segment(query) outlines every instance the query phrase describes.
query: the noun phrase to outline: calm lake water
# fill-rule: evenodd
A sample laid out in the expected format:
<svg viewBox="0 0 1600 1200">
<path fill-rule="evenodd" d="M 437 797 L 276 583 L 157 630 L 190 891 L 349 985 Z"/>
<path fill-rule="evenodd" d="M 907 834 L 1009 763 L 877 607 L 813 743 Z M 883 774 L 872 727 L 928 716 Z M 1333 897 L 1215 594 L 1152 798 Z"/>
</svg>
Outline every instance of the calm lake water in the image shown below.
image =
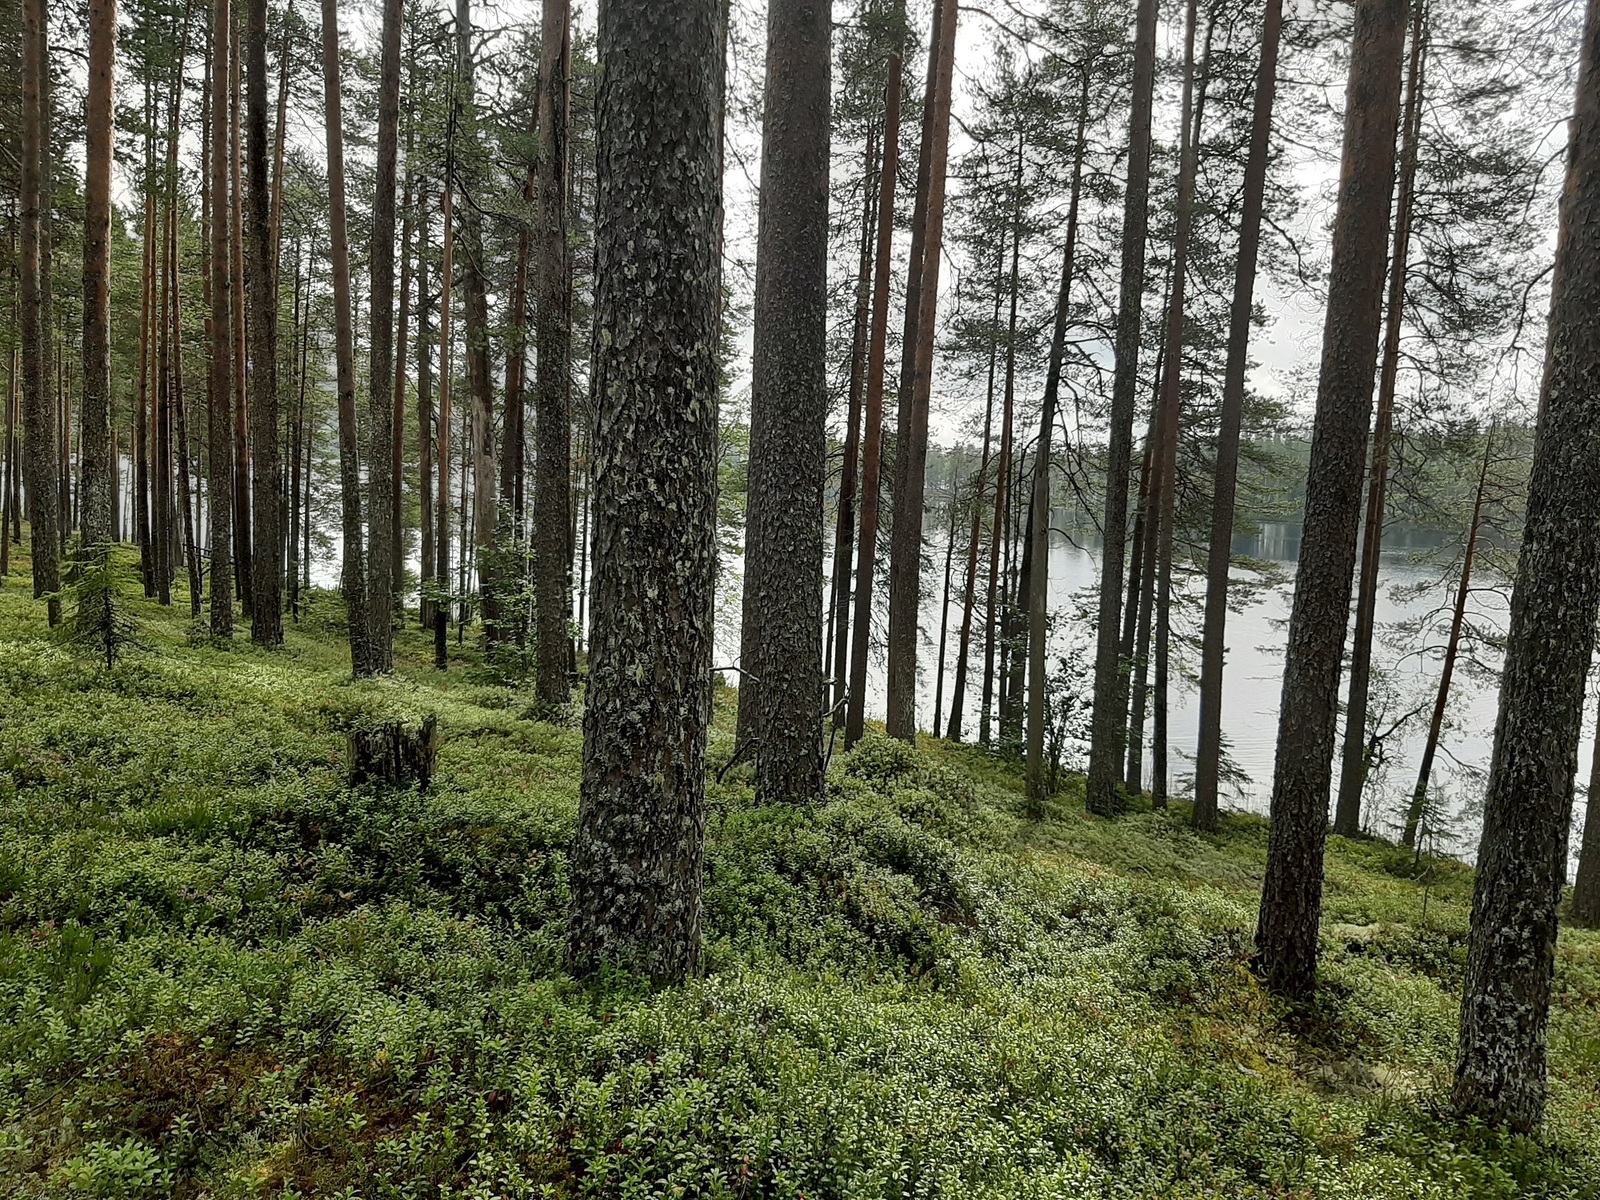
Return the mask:
<svg viewBox="0 0 1600 1200">
<path fill-rule="evenodd" d="M 1435 696 L 1456 584 L 1450 566 L 1453 542 L 1449 534 L 1402 528 L 1387 531 L 1380 569 L 1379 642 L 1375 650 L 1374 702 L 1381 705 L 1380 730 L 1414 708 L 1418 713 L 1389 738 L 1371 776 L 1364 808 L 1367 827 L 1393 837 L 1412 789 Z M 1298 525 L 1273 525 L 1235 542 L 1235 553 L 1274 564 L 1284 582 L 1255 590 L 1229 618 L 1222 726 L 1230 755 L 1248 780 L 1223 799 L 1227 808 L 1265 813 L 1270 801 L 1283 660 L 1299 537 Z M 1481 792 L 1490 757 L 1497 706 L 1497 652 L 1484 646 L 1470 663 L 1458 658 L 1447 719 L 1432 777 L 1432 793 L 1449 815 L 1434 834 L 1435 847 L 1471 860 L 1475 855 L 1481 823 Z M 1092 626 L 1072 617 L 1091 596 L 1099 575 L 1099 545 L 1057 534 L 1052 538 L 1049 587 L 1052 612 L 1064 614 L 1054 632 L 1052 651 L 1084 651 L 1083 694 L 1091 692 Z M 1173 682 L 1169 720 L 1171 789 L 1176 796 L 1188 794 L 1198 723 L 1198 641 L 1204 580 L 1189 581 L 1189 604 L 1174 630 L 1193 642 L 1175 649 L 1182 678 Z M 940 606 L 944 557 L 943 531 L 931 531 L 927 554 L 933 565 L 924 602 L 918 720 L 924 730 L 933 726 Z M 718 637 L 718 663 L 737 661 L 740 563 L 725 563 Z M 1469 620 L 1487 632 L 1504 634 L 1508 594 L 1489 588 L 1487 577 L 1471 597 Z M 947 671 L 953 670 L 964 560 L 958 544 L 950 608 Z M 1580 753 L 1579 794 L 1572 840 L 1574 861 L 1582 823 L 1593 728 L 1587 724 Z M 876 651 L 868 691 L 868 716 L 883 718 L 886 665 Z M 976 633 L 964 727 L 974 731 L 983 649 Z M 1086 766 L 1087 745 L 1070 747 L 1071 766 Z M 874 638 L 881 638 L 881 609 Z"/>
</svg>

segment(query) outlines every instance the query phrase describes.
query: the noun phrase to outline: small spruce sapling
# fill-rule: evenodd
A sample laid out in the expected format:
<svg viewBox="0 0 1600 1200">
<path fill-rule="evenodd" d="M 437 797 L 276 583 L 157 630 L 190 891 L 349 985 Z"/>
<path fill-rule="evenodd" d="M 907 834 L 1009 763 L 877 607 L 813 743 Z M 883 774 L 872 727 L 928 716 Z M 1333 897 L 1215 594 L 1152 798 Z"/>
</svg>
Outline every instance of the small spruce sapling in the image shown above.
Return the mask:
<svg viewBox="0 0 1600 1200">
<path fill-rule="evenodd" d="M 72 645 L 90 651 L 110 669 L 131 650 L 146 649 L 141 623 L 128 612 L 119 587 L 118 571 L 109 546 L 97 545 L 80 551 L 74 579 L 62 590 L 70 606 L 70 614 L 64 628 L 65 639 Z"/>
</svg>

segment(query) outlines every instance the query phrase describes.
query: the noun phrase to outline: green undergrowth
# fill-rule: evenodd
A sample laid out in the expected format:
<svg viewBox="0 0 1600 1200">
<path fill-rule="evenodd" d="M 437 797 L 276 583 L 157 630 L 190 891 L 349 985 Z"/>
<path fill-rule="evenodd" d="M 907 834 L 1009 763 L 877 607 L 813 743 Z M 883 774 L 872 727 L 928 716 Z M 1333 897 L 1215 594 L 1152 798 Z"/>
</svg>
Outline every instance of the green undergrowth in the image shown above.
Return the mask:
<svg viewBox="0 0 1600 1200">
<path fill-rule="evenodd" d="M 1038 823 L 1023 818 L 1020 772 L 977 751 L 928 740 L 917 751 L 873 736 L 830 766 L 827 804 L 805 809 L 757 807 L 743 767 L 709 789 L 705 978 L 658 991 L 619 977 L 583 987 L 563 972 L 566 848 L 575 824 L 581 749 L 577 728 L 535 720 L 532 699 L 483 670 L 471 645 L 441 674 L 414 627 L 400 634 L 395 677 L 352 684 L 334 598 L 317 594 L 282 652 L 218 646 L 125 588 L 148 647 L 109 669 L 49 635 L 20 575 L 0 587 L 0 1195 L 55 1197 L 1239 1197 L 1590 1197 L 1600 1195 L 1600 937 L 1563 931 L 1549 1129 L 1540 1140 L 1500 1137 L 1444 1117 L 1472 878 L 1466 868 L 1370 843 L 1331 842 L 1321 995 L 1297 1008 L 1263 995 L 1247 968 L 1266 825 L 1233 815 L 1218 836 L 1195 835 L 1180 810 L 1088 819 L 1075 781 Z M 345 785 L 345 731 L 359 720 L 438 714 L 443 743 L 437 779 L 425 795 Z M 733 754 L 731 693 L 719 695 L 712 766 Z"/>
</svg>

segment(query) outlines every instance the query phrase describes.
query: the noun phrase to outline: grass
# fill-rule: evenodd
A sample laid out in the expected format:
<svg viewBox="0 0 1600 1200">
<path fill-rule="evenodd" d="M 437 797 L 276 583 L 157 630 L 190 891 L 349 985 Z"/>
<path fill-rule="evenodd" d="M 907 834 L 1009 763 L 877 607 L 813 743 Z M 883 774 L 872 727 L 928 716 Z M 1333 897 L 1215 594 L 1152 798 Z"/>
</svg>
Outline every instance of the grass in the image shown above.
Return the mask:
<svg viewBox="0 0 1600 1200">
<path fill-rule="evenodd" d="M 566 847 L 575 823 L 582 739 L 575 728 L 533 720 L 531 697 L 492 678 L 468 646 L 447 674 L 428 667 L 430 648 L 414 627 L 400 635 L 393 678 L 352 683 L 334 598 L 317 594 L 282 652 L 212 645 L 175 612 L 136 598 L 125 560 L 124 590 L 150 648 L 109 670 L 51 638 L 20 574 L 0 586 L 0 1196 L 353 1197 L 1591 1197 L 1600 1195 L 1600 936 L 1563 930 L 1549 1126 L 1541 1140 L 1502 1137 L 1444 1116 L 1472 881 L 1468 869 L 1367 842 L 1331 842 L 1321 996 L 1300 1009 L 1265 996 L 1246 968 L 1266 841 L 1263 821 L 1231 816 L 1218 837 L 1193 834 L 1181 809 L 1095 821 L 1070 786 L 1042 822 L 1023 819 L 1020 772 L 983 752 L 926 740 L 916 752 L 875 736 L 831 767 L 828 804 L 803 811 L 757 807 L 739 767 L 709 793 L 705 979 L 655 992 L 623 977 L 580 986 L 562 970 Z M 424 795 L 347 787 L 344 731 L 354 720 L 438 713 L 444 741 L 436 784 Z M 720 697 L 710 754 L 722 764 L 733 750 L 731 694 Z"/>
</svg>

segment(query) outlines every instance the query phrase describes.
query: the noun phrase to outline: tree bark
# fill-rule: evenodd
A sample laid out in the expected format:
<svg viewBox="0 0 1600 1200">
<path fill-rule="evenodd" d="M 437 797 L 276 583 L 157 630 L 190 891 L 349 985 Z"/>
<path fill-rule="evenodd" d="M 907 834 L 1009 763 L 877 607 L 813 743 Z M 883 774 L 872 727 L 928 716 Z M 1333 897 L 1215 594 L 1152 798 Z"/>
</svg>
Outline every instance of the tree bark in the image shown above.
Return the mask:
<svg viewBox="0 0 1600 1200">
<path fill-rule="evenodd" d="M 871 326 L 868 353 L 860 519 L 850 651 L 850 671 L 845 740 L 847 747 L 855 744 L 864 734 L 866 681 L 868 669 L 881 493 L 882 432 L 888 311 L 899 150 L 905 11 L 904 0 L 896 0 L 894 13 L 897 35 L 887 66 L 882 162 L 879 176 L 878 211 Z"/>
<path fill-rule="evenodd" d="M 769 6 L 759 229 L 755 288 L 748 510 L 743 599 L 744 634 L 740 737 L 756 747 L 756 795 L 761 802 L 805 802 L 822 798 L 821 715 L 826 701 L 822 667 L 822 497 L 826 467 L 826 338 L 831 16 L 830 0 L 773 0 Z"/>
<path fill-rule="evenodd" d="M 1161 467 L 1156 507 L 1155 677 L 1151 791 L 1154 807 L 1165 808 L 1168 802 L 1168 727 L 1171 590 L 1176 518 L 1177 451 L 1180 437 L 1187 268 L 1206 81 L 1202 76 L 1196 97 L 1195 43 L 1199 13 L 1197 0 L 1189 0 L 1186 25 L 1183 94 L 1181 106 L 1180 165 L 1170 299 L 1168 304 L 1165 352 L 1166 369 L 1162 379 L 1163 426 L 1160 442 Z M 1212 7 L 1212 22 L 1205 37 L 1208 62 L 1215 11 Z"/>
<path fill-rule="evenodd" d="M 842 709 L 847 693 L 851 561 L 853 554 L 861 448 L 861 425 L 870 316 L 876 199 L 878 126 L 868 127 L 863 182 L 864 200 L 853 319 L 847 411 L 831 568 L 831 605 L 828 617 L 828 643 L 824 661 L 831 664 L 829 706 L 835 728 L 842 728 L 845 718 Z"/>
<path fill-rule="evenodd" d="M 1521 552 L 1514 589 L 1471 923 L 1453 1107 L 1458 1114 L 1527 1134 L 1540 1125 L 1547 1097 L 1547 1037 L 1561 894 L 1565 876 L 1583 693 L 1600 603 L 1600 332 L 1592 318 L 1600 298 L 1600 0 L 1589 0 L 1586 16 L 1553 279 L 1547 356 Z"/>
<path fill-rule="evenodd" d="M 393 495 L 393 452 L 399 429 L 395 423 L 394 330 L 395 306 L 394 286 L 395 208 L 398 166 L 402 0 L 384 0 L 379 80 L 375 194 L 372 215 L 372 237 L 370 262 L 369 349 L 368 546 L 368 635 L 371 671 L 381 673 L 393 670 L 394 568 L 394 532 L 399 522 Z"/>
<path fill-rule="evenodd" d="M 268 169 L 267 85 L 267 0 L 248 0 L 247 87 L 249 234 L 249 364 L 252 490 L 251 587 L 251 641 L 264 646 L 283 645 L 283 585 L 281 555 L 280 503 L 282 466 L 279 440 L 277 260 Z"/>
<path fill-rule="evenodd" d="M 919 164 L 919 205 L 922 209 L 921 247 L 911 251 L 916 290 L 907 289 L 907 336 L 902 345 L 902 374 L 898 406 L 891 542 L 889 615 L 887 625 L 888 663 L 887 733 L 906 742 L 915 741 L 921 586 L 921 564 L 929 411 L 942 246 L 946 176 L 958 6 L 955 0 L 937 0 L 931 47 L 923 147 Z"/>
<path fill-rule="evenodd" d="M 1361 551 L 1340 784 L 1335 813 L 1334 833 L 1351 838 L 1360 832 L 1361 804 L 1367 768 L 1367 731 L 1372 645 L 1375 631 L 1378 576 L 1385 515 L 1390 446 L 1404 308 L 1411 218 L 1421 119 L 1422 72 L 1425 52 L 1425 4 L 1417 3 L 1414 8 L 1402 127 L 1403 144 L 1387 305 L 1387 321 L 1382 354 L 1372 457 Z"/>
<path fill-rule="evenodd" d="M 443 236 L 440 312 L 440 373 L 437 424 L 437 487 L 435 557 L 437 594 L 434 628 L 435 640 L 435 666 L 442 671 L 448 666 L 447 637 L 452 589 L 450 585 L 450 442 L 452 363 L 451 326 L 451 295 L 453 279 L 454 224 L 453 219 L 453 154 L 448 148 L 443 199 Z"/>
<path fill-rule="evenodd" d="M 1257 932 L 1258 969 L 1271 989 L 1293 996 L 1308 995 L 1315 987 L 1329 793 L 1343 647 L 1349 612 L 1382 306 L 1407 14 L 1407 0 L 1357 0 L 1347 96 L 1342 175 L 1334 226 L 1329 294 L 1300 553 L 1289 631 L 1275 763 L 1267 871 Z"/>
<path fill-rule="evenodd" d="M 144 211 L 142 246 L 141 309 L 136 409 L 131 437 L 134 535 L 139 547 L 141 576 L 145 597 L 155 596 L 155 579 L 152 555 L 148 432 L 150 373 L 153 361 L 152 349 L 155 290 L 155 274 L 154 103 L 151 80 L 147 74 L 144 85 L 145 151 Z"/>
<path fill-rule="evenodd" d="M 432 335 L 429 325 L 429 275 L 430 226 L 427 182 L 419 181 L 419 219 L 417 258 L 417 349 L 418 359 L 417 392 L 419 535 L 420 542 L 419 621 L 424 630 L 434 629 L 436 607 L 426 596 L 435 577 L 434 466 L 434 441 L 433 356 Z"/>
<path fill-rule="evenodd" d="M 210 627 L 213 637 L 233 636 L 233 565 L 232 561 L 233 441 L 232 275 L 229 256 L 230 207 L 228 193 L 229 138 L 227 121 L 223 117 L 222 82 L 227 76 L 231 41 L 229 0 L 214 0 L 212 20 L 210 156 L 210 356 L 208 368 L 208 518 L 210 545 Z"/>
<path fill-rule="evenodd" d="M 234 365 L 234 521 L 236 585 L 245 615 L 253 620 L 254 608 L 253 582 L 254 544 L 251 499 L 251 440 L 250 403 L 251 363 L 248 349 L 251 335 L 247 322 L 246 246 L 243 213 L 244 186 L 241 85 L 243 65 L 237 29 L 232 40 L 227 81 L 228 97 L 225 109 L 219 108 L 219 115 L 225 112 L 230 134 L 230 178 L 232 191 L 230 252 L 233 275 L 232 318 Z"/>
<path fill-rule="evenodd" d="M 936 660 L 935 710 L 932 729 L 937 737 L 942 724 L 945 667 L 947 652 L 949 625 L 949 606 L 953 569 L 955 540 L 959 511 L 959 497 L 957 483 L 952 479 L 952 492 L 949 503 L 949 523 L 946 532 L 946 552 L 943 573 L 940 614 L 940 630 Z"/>
<path fill-rule="evenodd" d="M 720 253 L 724 34 L 722 0 L 684 0 L 669 7 L 647 0 L 602 0 L 597 53 L 606 66 L 597 103 L 597 343 L 594 594 L 579 825 L 571 856 L 570 961 L 581 974 L 610 963 L 666 983 L 700 970 L 706 733 L 710 723 L 717 508 L 717 353 L 721 316 Z"/>
<path fill-rule="evenodd" d="M 542 12 L 538 142 L 539 263 L 535 309 L 535 434 L 535 595 L 537 630 L 537 686 L 540 702 L 557 709 L 570 701 L 568 661 L 571 650 L 572 603 L 571 592 L 572 535 L 570 369 L 571 337 L 571 266 L 567 243 L 567 131 L 571 92 L 570 14 L 568 0 L 544 0 Z"/>
<path fill-rule="evenodd" d="M 1125 191 L 1120 284 L 1107 463 L 1107 477 L 1097 635 L 1090 762 L 1086 791 L 1086 809 L 1095 815 L 1110 816 L 1118 812 L 1117 777 L 1121 773 L 1127 710 L 1127 676 L 1119 653 L 1119 612 L 1124 576 L 1135 391 L 1137 383 L 1145 268 L 1157 12 L 1157 0 L 1139 0 L 1136 17 L 1132 105 L 1130 110 L 1128 183 Z"/>
<path fill-rule="evenodd" d="M 1250 140 L 1244 175 L 1238 252 L 1232 302 L 1216 458 L 1213 503 L 1207 562 L 1207 585 L 1204 618 L 1193 819 L 1196 828 L 1213 832 L 1218 826 L 1222 685 L 1226 651 L 1226 631 L 1241 429 L 1266 174 L 1277 81 L 1277 64 L 1282 23 L 1282 0 L 1267 0 L 1263 21 L 1262 46 L 1256 79 Z"/>
<path fill-rule="evenodd" d="M 83 319 L 82 466 L 82 544 L 89 549 L 109 544 L 113 537 L 110 443 L 111 368 L 110 361 L 110 279 L 111 177 L 114 131 L 114 78 L 116 43 L 116 0 L 90 0 L 88 29 L 89 51 L 86 133 L 85 215 L 82 274 L 84 301 Z"/>
<path fill-rule="evenodd" d="M 341 585 L 347 608 L 353 671 L 357 677 L 371 675 L 375 669 L 370 633 L 362 523 L 354 369 L 354 353 L 346 215 L 340 70 L 337 19 L 337 0 L 322 0 L 322 39 L 328 172 L 330 259 L 334 297 L 343 558 Z"/>
</svg>

